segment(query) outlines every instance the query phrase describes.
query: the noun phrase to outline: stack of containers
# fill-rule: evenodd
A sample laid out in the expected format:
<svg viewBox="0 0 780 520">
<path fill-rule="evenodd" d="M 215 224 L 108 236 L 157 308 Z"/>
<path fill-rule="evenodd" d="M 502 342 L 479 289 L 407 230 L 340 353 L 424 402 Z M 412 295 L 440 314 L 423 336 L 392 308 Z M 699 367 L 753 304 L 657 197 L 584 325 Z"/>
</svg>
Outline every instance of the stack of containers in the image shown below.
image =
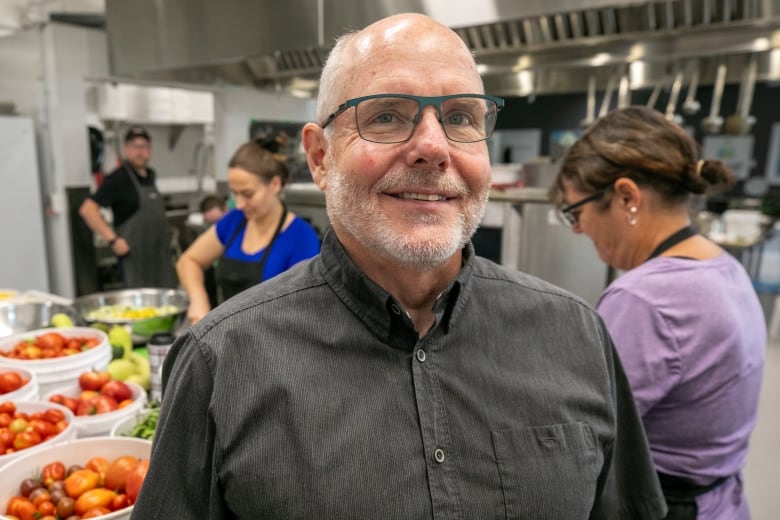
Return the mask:
<svg viewBox="0 0 780 520">
<path fill-rule="evenodd" d="M 97 337 L 100 341 L 99 345 L 77 354 L 62 357 L 34 360 L 29 360 L 1 357 L 0 361 L 4 365 L 15 368 L 22 368 L 35 374 L 39 388 L 40 395 L 73 382 L 83 372 L 93 370 L 106 370 L 112 356 L 112 351 L 106 334 L 98 329 L 86 327 L 70 327 L 66 328 L 56 328 L 40 329 L 11 336 L 0 341 L 0 351 L 9 351 L 19 342 L 31 339 L 46 333 L 57 332 L 67 339 L 81 337 Z"/>
</svg>

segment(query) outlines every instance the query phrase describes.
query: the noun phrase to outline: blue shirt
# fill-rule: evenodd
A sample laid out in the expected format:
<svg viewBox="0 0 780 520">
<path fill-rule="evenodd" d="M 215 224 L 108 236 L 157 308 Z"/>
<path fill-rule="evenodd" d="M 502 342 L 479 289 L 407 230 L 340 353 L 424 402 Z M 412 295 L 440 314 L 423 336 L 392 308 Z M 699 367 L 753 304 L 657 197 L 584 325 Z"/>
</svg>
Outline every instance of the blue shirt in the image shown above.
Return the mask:
<svg viewBox="0 0 780 520">
<path fill-rule="evenodd" d="M 316 232 L 312 226 L 300 217 L 296 216 L 290 225 L 279 234 L 272 248 L 263 272 L 263 279 L 266 280 L 288 269 L 300 261 L 313 257 L 320 252 L 320 243 Z M 214 226 L 218 237 L 223 246 L 227 245 L 234 232 L 245 220 L 243 212 L 238 209 L 228 211 Z M 223 253 L 223 257 L 246 262 L 259 262 L 265 249 L 261 249 L 253 254 L 246 254 L 242 249 L 241 245 L 243 241 L 246 227 L 244 226 L 236 235 L 233 241 Z"/>
</svg>

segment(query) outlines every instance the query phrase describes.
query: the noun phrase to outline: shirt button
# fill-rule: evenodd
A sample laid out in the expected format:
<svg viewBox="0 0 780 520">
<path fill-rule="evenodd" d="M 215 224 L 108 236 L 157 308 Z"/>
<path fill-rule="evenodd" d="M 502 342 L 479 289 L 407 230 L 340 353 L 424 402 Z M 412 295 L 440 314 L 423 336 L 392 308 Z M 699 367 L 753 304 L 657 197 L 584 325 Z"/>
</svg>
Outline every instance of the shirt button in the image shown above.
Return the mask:
<svg viewBox="0 0 780 520">
<path fill-rule="evenodd" d="M 424 362 L 426 358 L 426 355 L 424 350 L 420 349 L 416 351 L 416 357 L 419 362 Z"/>
<path fill-rule="evenodd" d="M 391 303 L 391 310 L 392 310 L 394 314 L 399 315 L 401 314 L 401 310 L 399 306 L 397 304 L 393 303 L 392 305 Z"/>
<path fill-rule="evenodd" d="M 439 448 L 438 448 L 434 451 L 434 455 L 435 459 L 438 463 L 442 463 L 444 461 L 445 455 L 443 450 Z"/>
</svg>

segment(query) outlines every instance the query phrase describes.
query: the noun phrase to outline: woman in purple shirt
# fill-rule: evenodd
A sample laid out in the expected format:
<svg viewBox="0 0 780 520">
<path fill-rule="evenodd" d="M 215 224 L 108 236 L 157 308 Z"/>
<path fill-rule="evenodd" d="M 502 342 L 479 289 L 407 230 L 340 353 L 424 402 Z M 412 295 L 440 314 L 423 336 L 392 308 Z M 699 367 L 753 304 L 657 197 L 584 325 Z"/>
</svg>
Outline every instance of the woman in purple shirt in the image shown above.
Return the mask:
<svg viewBox="0 0 780 520">
<path fill-rule="evenodd" d="M 604 291 L 597 304 L 619 352 L 641 414 L 659 478 L 670 509 L 667 519 L 745 520 L 751 518 L 743 490 L 741 471 L 745 464 L 750 435 L 756 422 L 766 343 L 766 331 L 762 310 L 749 278 L 741 264 L 713 242 L 695 232 L 689 224 L 689 195 L 707 193 L 732 186 L 735 179 L 721 161 L 701 159 L 698 144 L 684 130 L 652 109 L 631 107 L 611 112 L 595 123 L 569 151 L 550 191 L 551 199 L 574 232 L 586 234 L 593 242 L 602 261 L 625 272 Z"/>
</svg>

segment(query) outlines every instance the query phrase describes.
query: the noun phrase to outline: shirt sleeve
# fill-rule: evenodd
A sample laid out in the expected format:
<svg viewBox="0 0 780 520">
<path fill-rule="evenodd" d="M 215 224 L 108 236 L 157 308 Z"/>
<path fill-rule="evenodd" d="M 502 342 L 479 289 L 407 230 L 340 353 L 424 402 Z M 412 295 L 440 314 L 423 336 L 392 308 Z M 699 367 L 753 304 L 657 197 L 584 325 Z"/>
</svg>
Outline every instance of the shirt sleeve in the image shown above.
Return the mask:
<svg viewBox="0 0 780 520">
<path fill-rule="evenodd" d="M 188 333 L 177 340 L 166 357 L 163 369 L 163 400 L 154 439 L 149 469 L 144 481 L 144 486 L 133 509 L 131 519 L 165 518 L 208 518 L 214 520 L 232 517 L 226 507 L 222 498 L 216 473 L 215 452 L 215 425 L 209 409 L 213 387 L 213 373 L 208 361 L 208 354 L 203 345 Z M 171 486 L 177 489 L 171 493 Z"/>
<path fill-rule="evenodd" d="M 243 213 L 237 209 L 232 209 L 217 221 L 215 225 L 215 230 L 218 238 L 222 245 L 226 247 L 229 240 L 237 227 L 243 219 Z"/>
<path fill-rule="evenodd" d="M 125 179 L 121 170 L 117 170 L 106 176 L 98 189 L 89 197 L 101 207 L 112 207 L 121 199 L 124 192 L 127 188 L 125 184 Z"/>
<path fill-rule="evenodd" d="M 623 289 L 606 291 L 598 303 L 598 310 L 605 322 L 618 352 L 632 390 L 640 414 L 643 418 L 652 407 L 663 399 L 678 382 L 681 374 L 681 360 L 677 341 L 664 317 L 646 300 Z"/>
<path fill-rule="evenodd" d="M 598 480 L 596 497 L 589 519 L 594 520 L 633 519 L 660 519 L 666 517 L 667 509 L 650 453 L 641 419 L 637 411 L 626 375 L 607 332 L 604 329 L 606 361 L 611 374 L 611 398 L 614 412 L 615 428 L 615 435 L 604 448 L 604 468 Z"/>
</svg>

